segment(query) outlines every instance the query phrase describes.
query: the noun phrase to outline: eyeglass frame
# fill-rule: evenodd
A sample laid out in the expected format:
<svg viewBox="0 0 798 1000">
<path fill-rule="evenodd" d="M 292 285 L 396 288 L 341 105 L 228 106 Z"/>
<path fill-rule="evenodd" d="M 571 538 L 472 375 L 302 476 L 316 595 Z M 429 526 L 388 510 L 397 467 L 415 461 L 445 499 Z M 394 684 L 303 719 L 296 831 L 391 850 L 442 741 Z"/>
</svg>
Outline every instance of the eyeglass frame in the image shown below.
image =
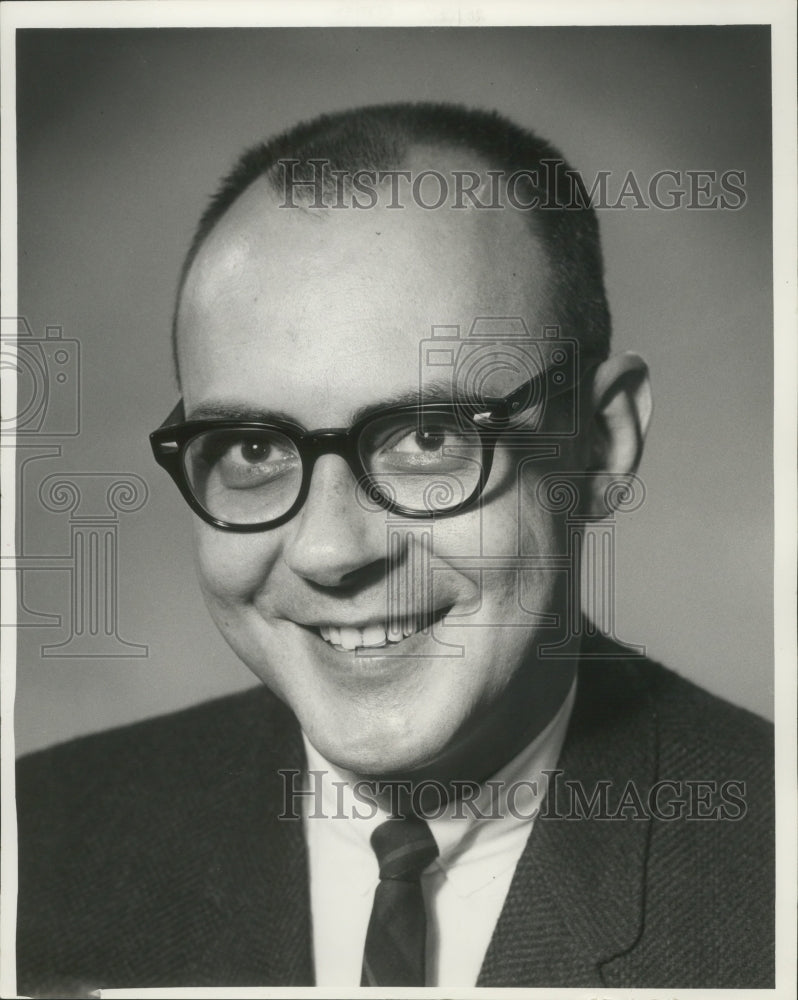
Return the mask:
<svg viewBox="0 0 798 1000">
<path fill-rule="evenodd" d="M 537 383 L 551 377 L 552 369 L 547 367 L 503 397 L 484 397 L 478 404 L 468 401 L 420 402 L 386 407 L 370 413 L 356 421 L 348 428 L 322 428 L 308 432 L 300 424 L 282 420 L 263 421 L 220 418 L 185 420 L 183 399 L 179 401 L 166 419 L 149 437 L 155 460 L 167 471 L 191 509 L 205 522 L 221 530 L 242 533 L 254 533 L 278 527 L 292 519 L 306 503 L 316 461 L 324 454 L 337 454 L 345 460 L 359 487 L 376 503 L 388 512 L 412 519 L 427 520 L 456 515 L 474 505 L 485 490 L 492 468 L 496 446 L 501 436 L 510 428 L 512 420 L 534 406 L 534 401 L 523 405 Z M 482 453 L 480 478 L 470 495 L 453 507 L 438 511 L 420 511 L 404 507 L 383 492 L 361 460 L 357 443 L 363 429 L 376 420 L 404 413 L 425 414 L 438 411 L 465 417 L 479 435 Z M 288 510 L 275 519 L 251 524 L 237 524 L 217 518 L 204 508 L 190 486 L 184 463 L 185 450 L 192 440 L 206 430 L 273 430 L 285 436 L 295 446 L 302 465 L 302 476 L 297 497 Z M 597 356 L 582 357 L 579 372 L 571 381 L 560 372 L 556 373 L 562 381 L 547 392 L 546 399 L 555 398 L 580 385 L 586 377 L 603 359 Z"/>
</svg>

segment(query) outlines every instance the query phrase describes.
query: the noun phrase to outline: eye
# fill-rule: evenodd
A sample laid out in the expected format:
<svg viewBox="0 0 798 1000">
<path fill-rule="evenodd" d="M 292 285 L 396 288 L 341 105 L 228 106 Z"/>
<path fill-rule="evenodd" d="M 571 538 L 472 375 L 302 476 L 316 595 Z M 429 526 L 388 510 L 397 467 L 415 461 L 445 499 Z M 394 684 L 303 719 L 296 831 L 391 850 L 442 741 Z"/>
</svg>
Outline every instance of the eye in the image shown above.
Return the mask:
<svg viewBox="0 0 798 1000">
<path fill-rule="evenodd" d="M 390 415 L 375 420 L 360 443 L 365 466 L 372 472 L 379 474 L 417 474 L 426 475 L 449 474 L 460 475 L 465 467 L 471 468 L 479 460 L 481 446 L 478 434 L 474 429 L 459 424 L 455 415 L 435 413 L 422 416 Z"/>
<path fill-rule="evenodd" d="M 462 445 L 462 434 L 455 424 L 444 421 L 430 422 L 421 427 L 416 419 L 411 423 L 405 423 L 385 429 L 376 452 L 383 462 L 402 462 L 408 467 L 415 466 L 419 468 L 441 463 L 445 457 Z"/>
<path fill-rule="evenodd" d="M 245 440 L 232 446 L 225 458 L 232 461 L 241 460 L 247 463 L 257 464 L 266 461 L 274 455 L 275 449 L 273 443 L 267 440 Z"/>
<path fill-rule="evenodd" d="M 388 447 L 395 452 L 406 453 L 417 451 L 429 453 L 439 451 L 445 446 L 447 435 L 447 429 L 443 427 L 430 427 L 422 429 L 416 428 L 408 432 L 393 444 Z"/>
<path fill-rule="evenodd" d="M 296 476 L 301 468 L 301 460 L 293 442 L 279 431 L 266 429 L 233 429 L 207 432 L 193 441 L 187 452 L 187 470 L 194 484 L 204 484 L 203 489 L 223 489 L 242 490 L 274 484 L 289 476 Z"/>
<path fill-rule="evenodd" d="M 230 441 L 225 449 L 218 456 L 216 464 L 219 474 L 226 485 L 232 488 L 239 488 L 257 484 L 276 478 L 293 466 L 298 459 L 294 446 L 286 439 L 277 440 L 274 435 L 257 433 L 247 433 L 239 439 Z"/>
</svg>

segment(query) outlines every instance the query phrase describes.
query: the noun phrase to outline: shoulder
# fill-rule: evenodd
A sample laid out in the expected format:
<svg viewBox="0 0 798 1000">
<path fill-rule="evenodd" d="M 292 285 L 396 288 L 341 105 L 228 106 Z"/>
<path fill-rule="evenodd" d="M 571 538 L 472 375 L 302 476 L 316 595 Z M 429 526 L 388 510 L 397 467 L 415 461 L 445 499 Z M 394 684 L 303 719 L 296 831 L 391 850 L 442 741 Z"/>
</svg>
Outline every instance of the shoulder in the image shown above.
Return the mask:
<svg viewBox="0 0 798 1000">
<path fill-rule="evenodd" d="M 37 865 L 52 852 L 85 842 L 134 841 L 141 829 L 156 821 L 159 832 L 181 827 L 185 815 L 214 808 L 214 802 L 255 781 L 266 795 L 276 787 L 278 769 L 301 759 L 301 738 L 293 716 L 266 688 L 257 688 L 163 716 L 81 738 L 23 757 L 16 764 L 16 794 L 20 866 Z"/>
<path fill-rule="evenodd" d="M 716 696 L 648 658 L 625 658 L 620 647 L 602 638 L 590 647 L 595 656 L 581 665 L 570 757 L 579 778 L 585 774 L 594 785 L 603 778 L 611 785 L 609 819 L 627 817 L 639 831 L 644 885 L 641 931 L 636 949 L 615 962 L 615 974 L 641 985 L 650 982 L 660 986 L 772 986 L 773 968 L 775 856 L 773 727 L 763 719 Z"/>
<path fill-rule="evenodd" d="M 651 795 L 684 798 L 686 803 L 681 808 L 685 815 L 719 813 L 735 819 L 745 817 L 745 824 L 721 824 L 715 835 L 728 834 L 740 845 L 748 838 L 768 838 L 767 849 L 772 849 L 774 821 L 774 733 L 772 723 L 703 689 L 673 671 L 649 659 L 624 655 L 626 650 L 602 636 L 588 646 L 588 656 L 580 665 L 576 701 L 566 747 L 570 759 L 592 778 L 606 777 L 615 783 L 633 780 L 653 790 Z M 667 824 L 669 836 L 686 832 L 686 827 Z"/>
<path fill-rule="evenodd" d="M 218 975 L 222 957 L 212 955 L 214 943 L 223 942 L 242 891 L 251 879 L 267 890 L 291 849 L 298 831 L 276 821 L 281 800 L 280 768 L 302 768 L 301 738 L 293 716 L 265 689 L 256 689 L 165 716 L 79 739 L 21 759 L 17 771 L 19 881 L 17 940 L 20 983 L 39 991 L 96 989 L 99 985 L 181 983 L 194 974 L 198 984 Z M 239 975 L 250 975 L 243 956 Z"/>
<path fill-rule="evenodd" d="M 193 775 L 204 784 L 248 761 L 267 760 L 298 739 L 294 717 L 266 688 L 257 688 L 162 716 L 80 738 L 22 757 L 17 763 L 17 809 L 22 814 L 44 804 L 49 812 L 60 807 L 74 809 L 110 799 L 129 797 L 132 793 L 172 794 L 177 787 L 185 791 Z"/>
<path fill-rule="evenodd" d="M 587 646 L 588 655 L 580 665 L 575 723 L 608 739 L 614 726 L 622 730 L 625 722 L 635 720 L 652 727 L 656 734 L 660 767 L 665 763 L 700 765 L 708 762 L 722 769 L 740 769 L 765 776 L 772 770 L 773 726 L 768 721 L 709 692 L 670 669 L 646 657 L 630 657 L 624 648 L 603 636 L 596 636 Z"/>
</svg>

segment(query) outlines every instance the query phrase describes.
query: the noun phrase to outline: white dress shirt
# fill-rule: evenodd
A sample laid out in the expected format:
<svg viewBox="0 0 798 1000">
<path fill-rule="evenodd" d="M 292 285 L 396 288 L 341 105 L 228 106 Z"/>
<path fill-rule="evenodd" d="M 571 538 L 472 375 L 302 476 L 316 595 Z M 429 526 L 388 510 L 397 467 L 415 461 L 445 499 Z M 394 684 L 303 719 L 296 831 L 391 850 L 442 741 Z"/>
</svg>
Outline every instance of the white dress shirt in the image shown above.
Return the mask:
<svg viewBox="0 0 798 1000">
<path fill-rule="evenodd" d="M 421 875 L 427 915 L 427 986 L 474 986 L 518 862 L 534 823 L 534 817 L 546 792 L 546 779 L 542 772 L 556 767 L 575 697 L 575 681 L 562 705 L 545 729 L 519 754 L 484 784 L 472 811 L 467 804 L 449 805 L 443 817 L 427 819 L 439 849 L 439 858 Z M 317 985 L 327 987 L 359 987 L 366 934 L 379 875 L 378 864 L 370 843 L 371 832 L 390 815 L 379 807 L 373 809 L 356 798 L 351 787 L 358 779 L 328 763 L 305 738 L 308 766 L 306 789 L 314 791 L 304 799 L 304 827 L 308 847 L 314 960 Z"/>
</svg>

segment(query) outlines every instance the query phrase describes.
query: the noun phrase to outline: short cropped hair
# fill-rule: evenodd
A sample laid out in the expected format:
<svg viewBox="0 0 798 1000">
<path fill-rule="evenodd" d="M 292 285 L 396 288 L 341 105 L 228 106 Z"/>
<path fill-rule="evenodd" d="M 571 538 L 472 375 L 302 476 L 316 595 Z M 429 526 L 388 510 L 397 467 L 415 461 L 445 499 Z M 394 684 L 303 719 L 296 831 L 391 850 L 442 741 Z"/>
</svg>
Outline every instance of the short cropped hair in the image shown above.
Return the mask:
<svg viewBox="0 0 798 1000">
<path fill-rule="evenodd" d="M 373 105 L 320 116 L 299 124 L 245 151 L 218 187 L 200 220 L 182 266 L 172 326 L 175 371 L 177 367 L 177 319 L 181 294 L 189 270 L 205 240 L 233 203 L 260 177 L 268 178 L 277 193 L 285 194 L 280 184 L 286 161 L 290 161 L 294 181 L 315 178 L 319 160 L 325 161 L 324 186 L 334 188 L 336 174 L 350 176 L 363 171 L 393 171 L 401 168 L 413 148 L 432 145 L 476 154 L 489 168 L 509 176 L 522 173 L 522 184 L 537 200 L 537 207 L 528 209 L 532 228 L 546 252 L 552 275 L 551 301 L 563 333 L 578 340 L 584 352 L 604 358 L 609 352 L 611 326 L 603 278 L 603 263 L 597 218 L 581 178 L 553 145 L 498 114 L 451 104 L 422 102 Z"/>
</svg>

